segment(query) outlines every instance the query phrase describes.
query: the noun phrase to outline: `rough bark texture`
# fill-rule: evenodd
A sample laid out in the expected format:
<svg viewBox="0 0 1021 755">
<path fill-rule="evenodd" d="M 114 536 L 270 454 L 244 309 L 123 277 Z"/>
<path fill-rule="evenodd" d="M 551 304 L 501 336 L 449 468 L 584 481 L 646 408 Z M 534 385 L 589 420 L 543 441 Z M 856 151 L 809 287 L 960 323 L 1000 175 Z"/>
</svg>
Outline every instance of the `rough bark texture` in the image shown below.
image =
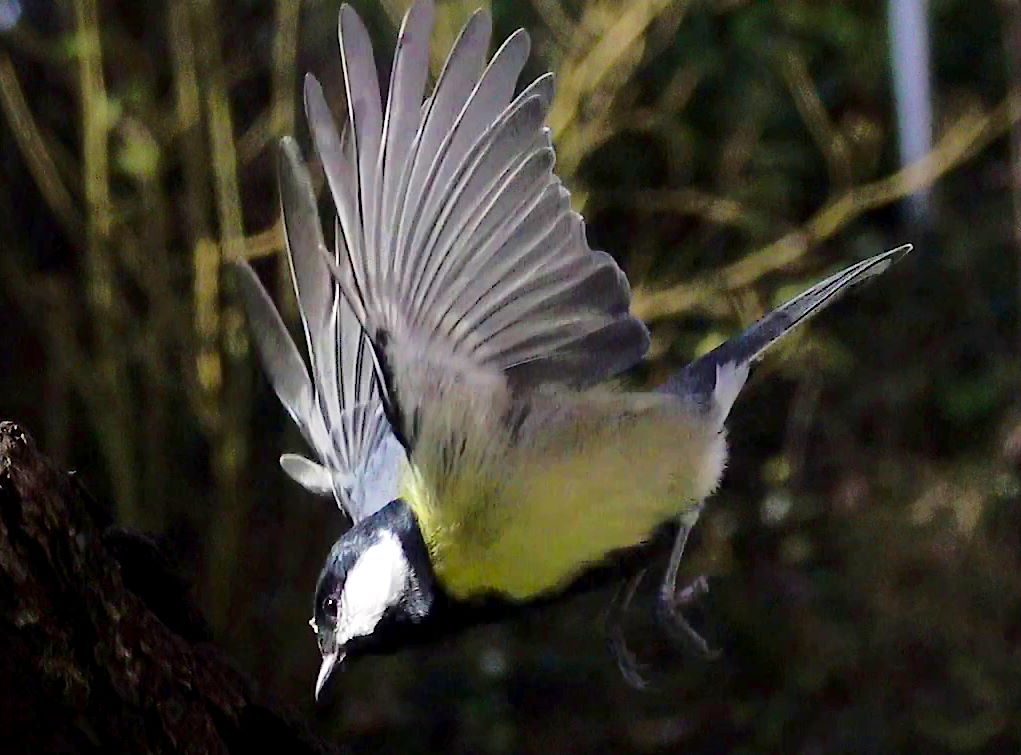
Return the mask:
<svg viewBox="0 0 1021 755">
<path fill-rule="evenodd" d="M 143 538 L 100 528 L 104 517 L 95 502 L 73 476 L 56 470 L 18 425 L 0 422 L 0 727 L 3 752 L 209 752 L 331 752 L 331 747 L 314 739 L 302 725 L 256 702 L 252 687 L 206 640 L 202 618 L 189 606 L 186 587 L 159 563 L 158 551 Z M 133 567 L 121 569 L 127 559 Z"/>
</svg>

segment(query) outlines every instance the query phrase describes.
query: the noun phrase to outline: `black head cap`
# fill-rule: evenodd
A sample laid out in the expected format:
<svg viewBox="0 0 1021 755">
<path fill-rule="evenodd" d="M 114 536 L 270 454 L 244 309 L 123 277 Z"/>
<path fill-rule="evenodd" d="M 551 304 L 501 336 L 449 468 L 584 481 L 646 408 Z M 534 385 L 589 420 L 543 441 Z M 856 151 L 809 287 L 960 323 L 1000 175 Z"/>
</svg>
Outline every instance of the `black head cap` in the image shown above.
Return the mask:
<svg viewBox="0 0 1021 755">
<path fill-rule="evenodd" d="M 387 609 L 372 634 L 345 641 L 345 651 L 386 650 L 401 643 L 406 634 L 400 628 L 409 623 L 420 623 L 428 614 L 433 602 L 433 574 L 426 547 L 412 512 L 403 499 L 396 499 L 371 516 L 359 522 L 340 537 L 331 549 L 318 578 L 315 594 L 312 625 L 316 632 L 320 651 L 324 655 L 338 651 L 337 622 L 349 572 L 367 550 L 388 535 L 396 536 L 408 568 L 408 582 L 399 602 Z"/>
</svg>

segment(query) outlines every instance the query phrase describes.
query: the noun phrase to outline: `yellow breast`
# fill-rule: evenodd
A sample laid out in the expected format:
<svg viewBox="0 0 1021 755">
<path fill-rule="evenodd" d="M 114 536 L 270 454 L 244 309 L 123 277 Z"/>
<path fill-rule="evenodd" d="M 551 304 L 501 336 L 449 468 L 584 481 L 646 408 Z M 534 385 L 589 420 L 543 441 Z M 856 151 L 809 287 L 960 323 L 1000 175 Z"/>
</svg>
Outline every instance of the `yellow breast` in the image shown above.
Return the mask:
<svg viewBox="0 0 1021 755">
<path fill-rule="evenodd" d="M 647 411 L 622 412 L 616 402 L 629 397 L 619 394 L 613 401 L 558 425 L 526 445 L 503 447 L 499 458 L 458 470 L 457 478 L 444 480 L 441 486 L 428 483 L 428 474 L 412 473 L 405 479 L 404 496 L 417 515 L 440 584 L 457 599 L 495 592 L 516 600 L 527 600 L 563 588 L 588 567 L 601 561 L 609 552 L 643 543 L 656 527 L 708 496 L 718 483 L 726 456 L 723 436 L 698 417 L 671 404 L 667 409 L 654 400 Z"/>
</svg>

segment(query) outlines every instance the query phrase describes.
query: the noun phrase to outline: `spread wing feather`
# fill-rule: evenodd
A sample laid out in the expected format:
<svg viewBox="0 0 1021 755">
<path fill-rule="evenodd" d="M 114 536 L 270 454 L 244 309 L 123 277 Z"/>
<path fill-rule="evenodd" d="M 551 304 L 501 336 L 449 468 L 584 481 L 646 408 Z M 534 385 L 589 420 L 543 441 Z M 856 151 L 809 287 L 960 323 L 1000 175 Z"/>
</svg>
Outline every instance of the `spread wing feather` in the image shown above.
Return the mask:
<svg viewBox="0 0 1021 755">
<path fill-rule="evenodd" d="M 473 373 L 485 383 L 495 376 L 520 395 L 547 383 L 589 385 L 637 363 L 649 346 L 647 329 L 629 313 L 630 293 L 626 279 L 610 256 L 589 249 L 581 217 L 570 210 L 569 194 L 554 173 L 554 154 L 545 120 L 554 93 L 551 75 L 541 76 L 514 96 L 515 86 L 530 49 L 523 30 L 511 35 L 487 64 L 492 24 L 487 12 L 474 13 L 459 35 L 429 96 L 425 94 L 425 72 L 433 13 L 431 1 L 413 4 L 402 25 L 385 108 L 381 103 L 372 52 L 364 26 L 350 7 L 341 8 L 339 28 L 348 104 L 344 132 L 351 135 L 352 152 L 346 152 L 318 82 L 306 78 L 306 109 L 315 146 L 320 156 L 338 216 L 338 255 L 327 262 L 374 348 L 375 365 L 384 388 L 382 398 L 396 435 L 411 449 L 422 413 L 438 396 L 426 386 L 399 386 L 395 375 L 436 375 L 437 369 L 454 382 Z M 285 147 L 284 170 L 303 175 L 305 169 L 298 154 Z"/>
<path fill-rule="evenodd" d="M 286 249 L 311 369 L 311 376 L 269 295 L 248 263 L 239 263 L 241 288 L 254 340 L 272 386 L 319 461 L 314 461 L 295 454 L 284 454 L 279 462 L 288 475 L 314 493 L 333 496 L 354 522 L 369 515 L 397 496 L 397 472 L 404 460 L 403 451 L 396 442 L 383 413 L 379 385 L 374 374 L 372 348 L 350 306 L 329 272 L 328 257 L 308 171 L 292 169 L 298 152 L 292 140 L 285 140 L 281 152 L 280 187 Z M 337 233 L 333 260 L 347 256 L 343 233 Z M 340 164 L 350 166 L 350 156 L 338 138 L 336 158 Z"/>
</svg>

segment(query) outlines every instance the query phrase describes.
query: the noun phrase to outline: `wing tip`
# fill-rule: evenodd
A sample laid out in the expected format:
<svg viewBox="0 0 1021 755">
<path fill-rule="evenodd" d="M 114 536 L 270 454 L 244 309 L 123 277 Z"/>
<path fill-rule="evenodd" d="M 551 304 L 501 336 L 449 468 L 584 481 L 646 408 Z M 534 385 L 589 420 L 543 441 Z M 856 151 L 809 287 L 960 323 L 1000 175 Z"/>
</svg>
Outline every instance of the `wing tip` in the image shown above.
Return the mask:
<svg viewBox="0 0 1021 755">
<path fill-rule="evenodd" d="M 279 154 L 281 158 L 285 157 L 294 160 L 299 160 L 301 156 L 300 149 L 295 138 L 289 134 L 281 137 L 278 141 L 278 146 Z"/>
<path fill-rule="evenodd" d="M 290 255 L 292 246 L 288 240 L 296 230 L 293 226 L 296 219 L 300 224 L 301 218 L 294 217 L 303 212 L 308 213 L 308 218 L 314 219 L 317 245 L 323 245 L 322 234 L 318 213 L 316 196 L 308 166 L 297 142 L 291 135 L 281 137 L 278 144 L 277 175 L 283 218 L 285 245 Z"/>
<path fill-rule="evenodd" d="M 250 279 L 254 278 L 255 282 L 261 285 L 256 272 L 248 260 L 244 257 L 240 257 L 228 261 L 226 265 L 227 269 L 234 271 L 232 274 L 246 277 Z"/>
<path fill-rule="evenodd" d="M 902 259 L 914 250 L 914 244 L 910 242 L 907 242 L 887 252 L 893 257 L 893 261 L 896 262 Z"/>
<path fill-rule="evenodd" d="M 350 3 L 343 2 L 338 11 L 338 31 L 341 41 L 343 41 L 343 34 L 345 22 L 349 24 L 359 24 L 364 30 L 364 25 L 358 13 Z"/>
<path fill-rule="evenodd" d="M 420 25 L 425 27 L 426 37 L 425 43 L 428 44 L 435 17 L 435 3 L 431 0 L 415 0 L 408 8 L 403 17 L 398 34 L 398 49 L 405 41 L 410 29 Z"/>
<path fill-rule="evenodd" d="M 913 244 L 907 243 L 878 254 L 857 264 L 863 267 L 862 271 L 858 274 L 858 279 L 872 278 L 885 272 L 893 265 L 905 258 L 914 248 Z"/>
<path fill-rule="evenodd" d="M 333 494 L 333 481 L 331 472 L 326 466 L 299 454 L 286 453 L 279 456 L 279 464 L 282 469 L 289 477 L 307 490 L 317 495 L 324 496 Z"/>
<path fill-rule="evenodd" d="M 470 26 L 473 33 L 483 33 L 487 41 L 487 45 L 492 32 L 492 16 L 488 9 L 484 7 L 478 7 L 471 15 L 462 30 L 462 33 L 468 32 Z M 479 29 L 474 28 L 481 24 L 483 26 Z"/>
<path fill-rule="evenodd" d="M 272 298 L 253 267 L 245 258 L 233 259 L 227 263 L 227 268 L 239 283 L 240 292 L 246 316 L 251 320 L 253 308 L 260 306 L 268 307 L 278 314 Z"/>
<path fill-rule="evenodd" d="M 281 192 L 282 199 L 286 194 L 284 190 L 292 191 L 307 183 L 311 185 L 311 180 L 300 147 L 292 135 L 285 135 L 278 140 L 277 163 L 277 179 Z"/>
<path fill-rule="evenodd" d="M 522 56 L 526 59 L 529 57 L 531 50 L 531 36 L 525 28 L 518 28 L 509 35 L 501 45 L 500 50 L 509 49 L 513 46 L 519 45 L 523 46 Z"/>
<path fill-rule="evenodd" d="M 905 243 L 885 253 L 886 257 L 886 263 L 882 270 L 899 262 L 914 250 L 914 244 L 910 243 Z"/>
<path fill-rule="evenodd" d="M 320 91 L 322 90 L 321 84 L 315 74 L 308 70 L 303 77 L 303 92 L 305 96 L 306 104 L 308 99 L 309 93 L 311 89 L 316 88 Z"/>
</svg>

